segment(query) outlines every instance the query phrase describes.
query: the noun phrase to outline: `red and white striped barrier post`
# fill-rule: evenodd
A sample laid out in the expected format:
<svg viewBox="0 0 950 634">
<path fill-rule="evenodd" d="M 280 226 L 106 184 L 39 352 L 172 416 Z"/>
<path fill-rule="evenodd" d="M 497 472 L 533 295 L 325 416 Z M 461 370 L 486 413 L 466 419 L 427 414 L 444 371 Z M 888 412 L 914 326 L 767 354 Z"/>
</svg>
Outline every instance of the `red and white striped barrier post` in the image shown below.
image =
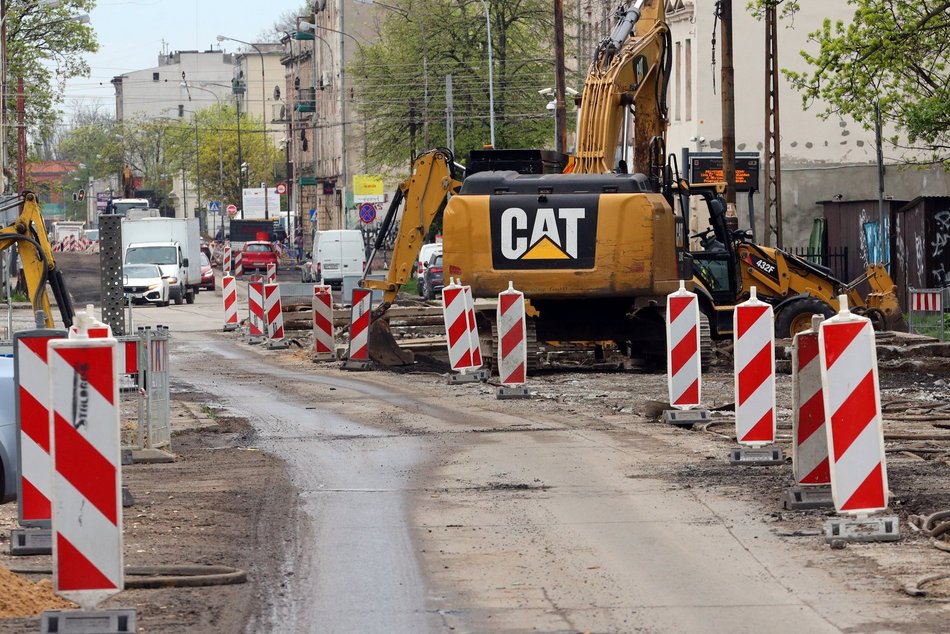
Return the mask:
<svg viewBox="0 0 950 634">
<path fill-rule="evenodd" d="M 263 283 L 255 281 L 248 282 L 248 333 L 249 343 L 255 344 L 263 341 L 265 334 Z"/>
<path fill-rule="evenodd" d="M 812 329 L 796 334 L 793 339 L 792 356 L 792 442 L 793 472 L 796 484 L 787 490 L 785 507 L 795 510 L 832 506 L 827 442 L 818 345 L 818 328 L 824 316 L 816 315 L 812 319 Z"/>
<path fill-rule="evenodd" d="M 51 341 L 48 346 L 49 378 L 51 392 L 51 453 L 54 468 L 52 510 L 54 587 L 56 592 L 89 610 L 124 588 L 123 573 L 119 390 L 118 385 L 118 343 L 113 337 L 89 338 L 81 320 L 79 330 L 74 338 Z"/>
<path fill-rule="evenodd" d="M 18 466 L 18 522 L 24 529 L 12 529 L 10 552 L 14 555 L 51 554 L 51 529 L 52 465 L 50 455 L 50 400 L 47 344 L 52 340 L 62 339 L 67 335 L 65 331 L 40 329 L 14 333 L 14 373 L 16 389 L 17 434 L 19 439 L 17 456 Z"/>
<path fill-rule="evenodd" d="M 524 295 L 513 287 L 513 282 L 509 281 L 508 289 L 499 293 L 496 319 L 498 334 L 498 346 L 497 355 L 500 380 L 502 384 L 496 391 L 496 398 L 502 399 L 511 398 L 526 398 L 529 394 L 524 384 L 526 379 L 527 359 L 527 334 Z"/>
<path fill-rule="evenodd" d="M 365 370 L 371 366 L 368 351 L 370 322 L 372 305 L 372 294 L 370 290 L 362 288 L 355 288 L 352 295 L 351 316 L 350 337 L 348 353 L 348 357 L 342 365 L 342 369 L 353 370 Z"/>
<path fill-rule="evenodd" d="M 910 309 L 908 313 L 908 320 L 909 332 L 913 334 L 922 334 L 934 337 L 943 342 L 946 336 L 945 309 L 943 299 L 944 289 L 920 289 L 910 288 Z"/>
<path fill-rule="evenodd" d="M 222 271 L 223 275 L 230 275 L 232 271 L 232 257 L 230 245 L 223 248 L 222 263 Z"/>
<path fill-rule="evenodd" d="M 481 343 L 478 331 L 474 307 L 474 299 L 471 287 L 470 285 L 463 285 L 463 289 L 465 298 L 465 307 L 467 318 L 469 335 L 471 342 L 471 355 L 472 369 L 477 370 L 483 366 L 483 361 L 480 347 Z M 488 380 L 487 372 L 482 380 Z"/>
<path fill-rule="evenodd" d="M 488 379 L 488 372 L 479 369 L 482 365 L 482 361 L 477 329 L 475 322 L 474 305 L 470 286 L 460 284 L 459 280 L 450 277 L 449 285 L 443 288 L 443 312 L 450 366 L 458 374 L 449 374 L 449 384 L 467 383 L 477 381 L 484 381 Z"/>
<path fill-rule="evenodd" d="M 237 286 L 236 279 L 227 271 L 222 278 L 222 290 L 224 313 L 224 331 L 232 331 L 238 329 L 237 298 L 236 294 Z"/>
<path fill-rule="evenodd" d="M 277 265 L 274 263 L 267 263 L 266 272 L 266 279 L 267 283 L 272 284 L 277 283 Z"/>
<path fill-rule="evenodd" d="M 284 327 L 282 313 L 282 307 L 279 284 L 275 283 L 264 283 L 264 301 L 266 325 L 265 331 L 268 339 L 267 349 L 286 349 L 288 346 L 284 339 Z"/>
<path fill-rule="evenodd" d="M 663 412 L 663 421 L 671 424 L 687 427 L 699 422 L 708 421 L 710 417 L 708 410 L 700 408 L 701 402 L 701 348 L 700 315 L 698 296 L 685 288 L 685 282 L 680 280 L 680 288 L 667 296 L 666 309 L 666 334 L 668 393 L 672 409 Z"/>
<path fill-rule="evenodd" d="M 819 331 L 819 348 L 824 410 L 827 418 L 827 432 L 832 493 L 836 510 L 840 513 L 863 516 L 873 512 L 886 510 L 888 506 L 888 483 L 884 445 L 875 337 L 870 319 L 850 313 L 846 295 L 839 295 L 839 314 L 822 322 Z M 857 539 L 867 542 L 870 524 L 875 540 L 899 540 L 899 530 L 896 516 L 869 520 L 863 517 L 855 521 L 833 520 L 825 525 L 827 541 Z M 860 527 L 853 535 L 855 524 Z"/>
<path fill-rule="evenodd" d="M 336 359 L 336 352 L 333 334 L 333 313 L 332 296 L 330 288 L 325 286 L 315 286 L 312 302 L 314 318 L 313 325 L 313 348 L 311 352 L 312 361 Z"/>
<path fill-rule="evenodd" d="M 234 262 L 234 276 L 238 278 L 242 278 L 244 273 L 243 268 L 243 257 L 241 251 L 238 251 L 233 254 Z"/>
<path fill-rule="evenodd" d="M 737 440 L 741 446 L 731 451 L 731 464 L 756 465 L 771 465 L 785 463 L 780 449 L 774 446 L 776 422 L 775 415 L 775 364 L 774 341 L 774 315 L 772 306 L 757 299 L 755 286 L 751 286 L 749 299 L 735 307 L 733 324 L 734 328 L 735 418 Z"/>
</svg>

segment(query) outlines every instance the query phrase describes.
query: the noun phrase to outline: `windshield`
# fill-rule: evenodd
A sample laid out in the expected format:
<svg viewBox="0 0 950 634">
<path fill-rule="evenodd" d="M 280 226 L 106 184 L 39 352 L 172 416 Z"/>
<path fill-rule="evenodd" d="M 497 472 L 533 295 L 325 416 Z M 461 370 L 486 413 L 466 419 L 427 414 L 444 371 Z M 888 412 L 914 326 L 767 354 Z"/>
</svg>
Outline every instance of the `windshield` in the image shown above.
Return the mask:
<svg viewBox="0 0 950 634">
<path fill-rule="evenodd" d="M 142 209 L 147 208 L 147 203 L 139 202 L 132 203 L 130 202 L 114 202 L 112 206 L 113 213 L 123 217 L 127 216 L 129 210 L 134 209 Z"/>
<path fill-rule="evenodd" d="M 177 249 L 173 246 L 155 246 L 153 247 L 134 247 L 127 250 L 126 255 L 126 264 L 156 264 L 160 265 L 167 264 L 177 264 Z"/>
<path fill-rule="evenodd" d="M 249 243 L 245 245 L 244 250 L 245 252 L 254 253 L 267 253 L 272 251 L 272 248 L 270 244 L 253 243 Z"/>
<path fill-rule="evenodd" d="M 131 278 L 152 278 L 161 277 L 160 269 L 156 266 L 151 264 L 132 264 L 123 266 L 123 271 L 125 276 Z"/>
<path fill-rule="evenodd" d="M 201 266 L 210 266 L 210 264 L 209 260 L 207 256 L 204 252 L 200 252 L 200 262 Z"/>
</svg>

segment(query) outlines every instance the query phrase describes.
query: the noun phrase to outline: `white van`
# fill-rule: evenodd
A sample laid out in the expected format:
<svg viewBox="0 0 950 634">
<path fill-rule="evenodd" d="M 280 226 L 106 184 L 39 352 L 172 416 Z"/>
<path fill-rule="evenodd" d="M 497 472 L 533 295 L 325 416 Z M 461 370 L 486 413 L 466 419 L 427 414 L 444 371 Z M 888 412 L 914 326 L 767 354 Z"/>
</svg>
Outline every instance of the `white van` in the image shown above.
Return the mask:
<svg viewBox="0 0 950 634">
<path fill-rule="evenodd" d="M 365 265 L 365 248 L 361 230 L 331 230 L 315 232 L 314 247 L 309 270 L 303 272 L 304 281 L 312 281 L 341 287 L 344 275 L 362 275 Z"/>
</svg>

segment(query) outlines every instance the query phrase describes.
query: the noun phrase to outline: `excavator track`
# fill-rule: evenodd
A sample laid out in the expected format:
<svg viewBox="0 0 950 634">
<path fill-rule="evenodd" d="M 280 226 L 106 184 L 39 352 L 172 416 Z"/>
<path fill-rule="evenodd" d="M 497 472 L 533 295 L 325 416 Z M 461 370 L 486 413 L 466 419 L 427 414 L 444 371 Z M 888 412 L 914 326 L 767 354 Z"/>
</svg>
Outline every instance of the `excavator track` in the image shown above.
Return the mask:
<svg viewBox="0 0 950 634">
<path fill-rule="evenodd" d="M 537 371 L 541 366 L 541 357 L 543 352 L 537 339 L 536 326 L 533 318 L 527 317 L 526 322 L 527 352 L 527 369 L 529 373 Z M 497 365 L 496 356 L 498 348 L 498 334 L 495 314 L 486 311 L 478 314 L 485 320 L 489 322 L 491 335 L 491 351 L 487 354 L 483 348 L 483 361 L 486 367 L 490 368 L 493 374 L 497 375 Z"/>
</svg>

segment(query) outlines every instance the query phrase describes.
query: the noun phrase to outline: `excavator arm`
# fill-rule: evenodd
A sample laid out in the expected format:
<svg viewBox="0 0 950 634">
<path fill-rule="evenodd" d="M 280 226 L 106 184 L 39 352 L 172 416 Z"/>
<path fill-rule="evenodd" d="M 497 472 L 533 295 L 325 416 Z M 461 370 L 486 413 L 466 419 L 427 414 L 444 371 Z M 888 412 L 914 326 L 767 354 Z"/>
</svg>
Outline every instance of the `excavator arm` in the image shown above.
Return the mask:
<svg viewBox="0 0 950 634">
<path fill-rule="evenodd" d="M 637 0 L 618 10 L 616 27 L 599 45 L 588 71 L 581 99 L 573 173 L 600 174 L 614 172 L 616 151 L 627 109 L 632 106 L 634 111 L 634 164 L 631 171 L 649 175 L 658 188 L 658 171 L 665 164 L 665 136 L 668 122 L 665 101 L 667 78 L 670 70 L 669 31 L 665 21 L 665 0 Z"/>
<path fill-rule="evenodd" d="M 47 282 L 52 289 L 60 311 L 63 323 L 67 328 L 73 324 L 74 311 L 60 271 L 56 266 L 51 246 L 48 241 L 46 229 L 35 194 L 31 192 L 25 192 L 20 214 L 14 223 L 0 230 L 0 252 L 18 244 L 18 249 L 29 297 L 37 320 L 37 327 L 54 327 L 49 298 L 46 292 Z"/>
</svg>

